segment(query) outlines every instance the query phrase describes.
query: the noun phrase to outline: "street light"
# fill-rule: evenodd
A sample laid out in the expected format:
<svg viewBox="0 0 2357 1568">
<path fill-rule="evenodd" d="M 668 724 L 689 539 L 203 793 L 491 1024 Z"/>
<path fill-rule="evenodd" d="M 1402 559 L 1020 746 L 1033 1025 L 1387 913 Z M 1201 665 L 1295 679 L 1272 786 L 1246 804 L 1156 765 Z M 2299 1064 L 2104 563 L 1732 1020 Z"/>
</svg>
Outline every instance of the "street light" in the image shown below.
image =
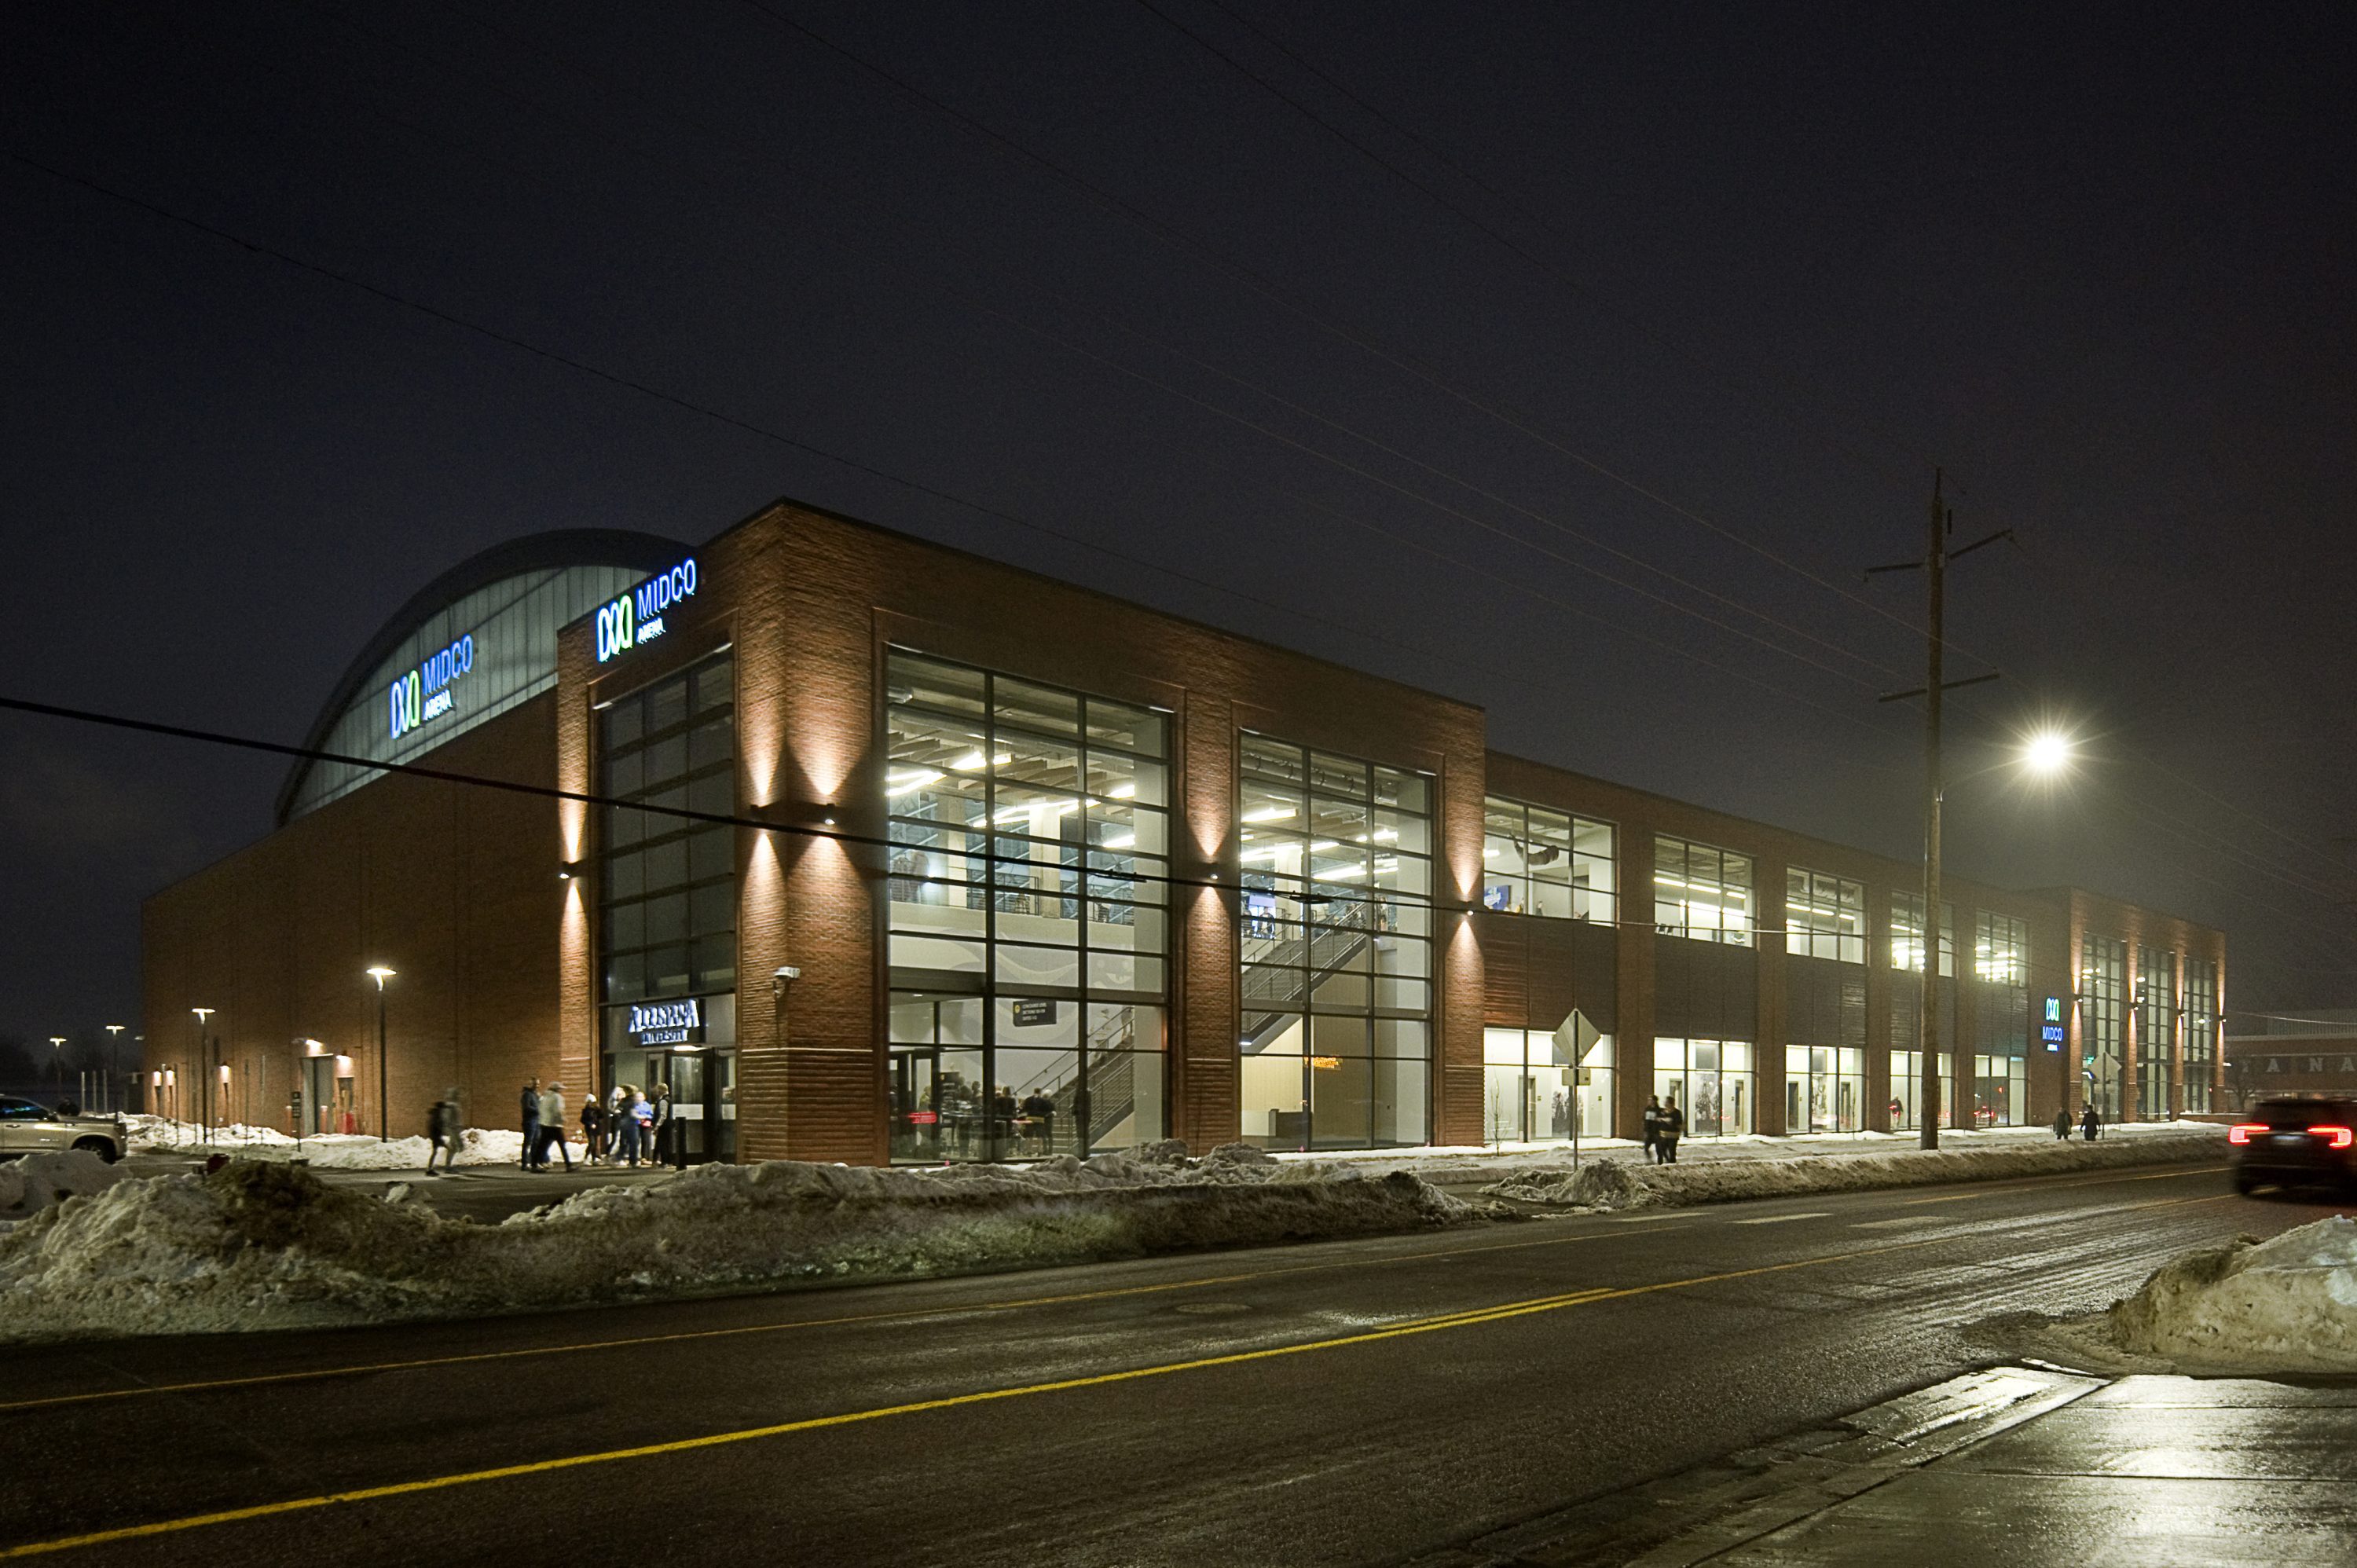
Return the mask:
<svg viewBox="0 0 2357 1568">
<path fill-rule="evenodd" d="M 381 1143 L 389 1142 L 389 1110 L 386 1061 L 386 1048 L 385 981 L 398 972 L 387 965 L 371 965 L 365 972 L 376 981 L 379 1004 L 380 1133 Z"/>
<path fill-rule="evenodd" d="M 66 1040 L 67 1036 L 50 1036 L 49 1040 L 53 1047 L 54 1073 L 57 1082 L 58 1094 L 62 1098 L 62 1047 Z"/>
<path fill-rule="evenodd" d="M 106 1101 L 106 1112 L 113 1112 L 113 1099 L 119 1072 L 119 1036 L 126 1026 L 118 1025 L 102 1026 L 110 1036 L 110 1048 Z"/>
<path fill-rule="evenodd" d="M 2039 732 L 2028 738 L 2021 749 L 2021 762 L 2032 774 L 2043 778 L 2054 778 L 2069 767 L 2074 752 L 2074 743 L 2070 736 L 2059 731 L 2050 729 Z"/>
</svg>

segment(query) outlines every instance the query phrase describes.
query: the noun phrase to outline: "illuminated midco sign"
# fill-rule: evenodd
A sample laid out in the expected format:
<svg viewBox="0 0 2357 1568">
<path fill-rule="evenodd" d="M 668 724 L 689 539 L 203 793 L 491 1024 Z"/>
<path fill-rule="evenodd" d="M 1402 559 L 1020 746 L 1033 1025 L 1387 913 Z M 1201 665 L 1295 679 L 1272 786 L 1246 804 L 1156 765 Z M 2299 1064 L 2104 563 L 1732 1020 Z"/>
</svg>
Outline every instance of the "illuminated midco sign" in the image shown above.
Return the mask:
<svg viewBox="0 0 2357 1568">
<path fill-rule="evenodd" d="M 424 724 L 454 710 L 453 683 L 471 671 L 475 650 L 470 632 L 422 661 L 417 667 L 392 682 L 388 693 L 389 736 L 396 740 Z"/>
<path fill-rule="evenodd" d="M 702 1026 L 700 1000 L 693 998 L 678 1001 L 636 1004 L 630 1008 L 627 1028 L 641 1046 L 688 1043 L 691 1034 Z"/>
<path fill-rule="evenodd" d="M 595 623 L 597 661 L 602 664 L 664 634 L 664 611 L 694 595 L 697 589 L 697 564 L 692 556 L 664 573 L 656 575 L 597 610 Z"/>
</svg>

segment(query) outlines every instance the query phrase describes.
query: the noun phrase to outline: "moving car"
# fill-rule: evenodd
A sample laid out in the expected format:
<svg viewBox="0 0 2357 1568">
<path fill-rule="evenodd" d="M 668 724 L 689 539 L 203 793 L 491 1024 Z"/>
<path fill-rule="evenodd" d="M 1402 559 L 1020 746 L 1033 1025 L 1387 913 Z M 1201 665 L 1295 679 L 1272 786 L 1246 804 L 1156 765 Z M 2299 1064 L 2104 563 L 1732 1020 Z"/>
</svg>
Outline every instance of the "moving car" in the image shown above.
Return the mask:
<svg viewBox="0 0 2357 1568">
<path fill-rule="evenodd" d="M 2357 1185 L 2357 1100 L 2337 1097 L 2305 1095 L 2273 1097 L 2260 1101 L 2229 1133 L 2233 1185 L 2238 1192 L 2248 1193 L 2260 1185 Z"/>
<path fill-rule="evenodd" d="M 127 1151 L 127 1130 L 119 1117 L 104 1116 L 63 1115 L 29 1100 L 0 1094 L 0 1160 L 31 1153 L 83 1149 L 112 1164 Z"/>
</svg>

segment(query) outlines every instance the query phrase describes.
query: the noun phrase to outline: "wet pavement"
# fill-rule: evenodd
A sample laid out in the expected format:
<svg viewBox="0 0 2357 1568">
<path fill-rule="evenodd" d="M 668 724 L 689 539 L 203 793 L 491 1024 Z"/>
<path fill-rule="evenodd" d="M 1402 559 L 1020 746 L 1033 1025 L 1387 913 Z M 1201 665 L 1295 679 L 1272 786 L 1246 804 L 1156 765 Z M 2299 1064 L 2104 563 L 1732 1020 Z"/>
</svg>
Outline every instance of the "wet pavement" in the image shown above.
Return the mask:
<svg viewBox="0 0 2357 1568">
<path fill-rule="evenodd" d="M 1911 1563 L 2033 1568 L 2046 1564 L 2346 1564 L 2357 1561 L 2357 1380 L 2268 1380 L 2139 1375 L 2115 1380 L 2019 1365 L 1978 1371 L 1672 1477 L 1566 1509 L 1415 1560 L 1415 1568 L 1582 1568 L 1610 1563 L 1655 1568 L 1849 1568 Z"/>
</svg>

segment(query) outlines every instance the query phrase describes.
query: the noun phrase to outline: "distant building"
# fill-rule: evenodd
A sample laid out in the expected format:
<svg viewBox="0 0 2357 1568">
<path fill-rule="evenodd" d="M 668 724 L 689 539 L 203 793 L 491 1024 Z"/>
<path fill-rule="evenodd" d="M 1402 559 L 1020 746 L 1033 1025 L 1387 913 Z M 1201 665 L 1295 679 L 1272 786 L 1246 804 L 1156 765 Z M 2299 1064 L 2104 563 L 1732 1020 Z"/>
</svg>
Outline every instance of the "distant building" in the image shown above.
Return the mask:
<svg viewBox="0 0 2357 1568">
<path fill-rule="evenodd" d="M 477 1125 L 512 1124 L 523 1079 L 561 1077 L 571 1093 L 664 1088 L 685 1158 L 908 1161 L 1040 1157 L 1163 1139 L 1316 1149 L 1634 1135 L 1649 1097 L 1676 1100 L 1695 1134 L 1908 1129 L 1920 1114 L 1920 997 L 1932 969 L 1943 1120 L 2036 1125 L 2092 1102 L 2107 1122 L 2211 1112 L 2222 1090 L 2225 938 L 2217 930 L 2078 889 L 2014 890 L 1951 875 L 1941 910 L 1921 908 L 1920 866 L 1491 749 L 1481 708 L 856 521 L 780 501 L 697 547 L 641 534 L 581 531 L 518 541 L 455 567 L 406 603 L 362 648 L 319 712 L 310 747 L 359 761 L 303 760 L 288 772 L 270 835 L 150 898 L 144 927 L 146 1067 L 241 1120 L 412 1133 L 450 1085 Z M 537 787 L 531 794 L 376 769 L 382 761 Z M 390 966 L 382 1061 L 372 965 Z"/>
<path fill-rule="evenodd" d="M 2357 1010 L 2294 1008 L 2277 1015 L 2255 1018 L 2258 1031 L 2232 1033 L 2226 1036 L 2227 1091 L 2236 1108 L 2270 1094 L 2308 1093 L 2357 1094 Z"/>
</svg>

